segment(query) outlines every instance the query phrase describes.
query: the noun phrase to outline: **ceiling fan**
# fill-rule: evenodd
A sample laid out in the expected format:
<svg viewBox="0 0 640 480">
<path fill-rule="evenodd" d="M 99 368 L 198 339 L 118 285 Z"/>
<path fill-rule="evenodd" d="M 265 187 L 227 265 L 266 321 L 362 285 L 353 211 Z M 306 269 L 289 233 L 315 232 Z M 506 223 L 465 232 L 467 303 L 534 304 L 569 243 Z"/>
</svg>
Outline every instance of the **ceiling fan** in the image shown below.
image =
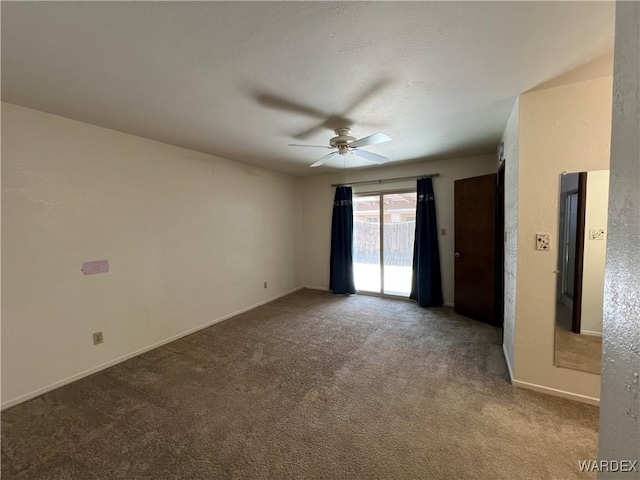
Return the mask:
<svg viewBox="0 0 640 480">
<path fill-rule="evenodd" d="M 357 110 L 360 106 L 373 98 L 378 96 L 392 81 L 388 78 L 381 78 L 363 91 L 344 106 L 339 111 L 325 111 L 283 96 L 265 91 L 258 90 L 252 93 L 257 102 L 266 107 L 318 119 L 322 121 L 309 128 L 292 136 L 299 140 L 306 139 L 322 130 L 326 128 L 332 130 L 349 127 L 354 124 L 354 119 L 350 117 L 352 111 Z M 361 121 L 358 121 L 359 125 L 367 125 Z"/>
<path fill-rule="evenodd" d="M 313 147 L 331 149 L 336 151 L 324 156 L 316 162 L 311 165 L 311 167 L 317 167 L 322 165 L 327 161 L 333 158 L 336 158 L 341 155 L 355 155 L 377 164 L 382 164 L 388 161 L 389 158 L 374 153 L 358 149 L 360 147 L 382 143 L 392 140 L 389 136 L 383 133 L 376 133 L 369 136 L 358 139 L 352 136 L 349 128 L 339 128 L 335 130 L 336 136 L 330 139 L 329 146 L 294 144 L 288 144 L 288 146 L 303 147 Z"/>
</svg>

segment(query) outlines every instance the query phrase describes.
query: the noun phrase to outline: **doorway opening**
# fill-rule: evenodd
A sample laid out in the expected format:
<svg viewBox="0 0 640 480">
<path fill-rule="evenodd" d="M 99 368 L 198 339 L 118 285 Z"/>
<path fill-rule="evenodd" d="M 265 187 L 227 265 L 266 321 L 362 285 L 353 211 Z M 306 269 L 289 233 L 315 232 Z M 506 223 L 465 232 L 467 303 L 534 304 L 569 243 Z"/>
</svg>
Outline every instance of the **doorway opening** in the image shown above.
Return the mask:
<svg viewBox="0 0 640 480">
<path fill-rule="evenodd" d="M 559 249 L 558 264 L 559 280 L 557 284 L 557 301 L 558 323 L 567 330 L 576 333 L 581 333 L 582 300 L 582 282 L 586 207 L 586 194 L 587 176 L 585 172 L 565 174 L 561 178 L 561 189 L 559 221 Z"/>
<path fill-rule="evenodd" d="M 411 291 L 416 207 L 417 194 L 415 190 L 356 195 L 353 200 L 354 222 L 353 258 L 355 287 L 359 291 L 370 293 L 394 296 L 409 297 Z"/>
</svg>

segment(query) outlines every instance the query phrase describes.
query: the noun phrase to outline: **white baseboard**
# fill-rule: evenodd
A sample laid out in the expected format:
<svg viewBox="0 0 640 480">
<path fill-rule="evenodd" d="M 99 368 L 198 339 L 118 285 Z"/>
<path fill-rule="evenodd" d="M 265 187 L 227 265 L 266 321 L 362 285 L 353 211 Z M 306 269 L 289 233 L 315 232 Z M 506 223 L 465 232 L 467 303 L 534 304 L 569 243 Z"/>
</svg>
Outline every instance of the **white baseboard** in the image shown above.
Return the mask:
<svg viewBox="0 0 640 480">
<path fill-rule="evenodd" d="M 503 343 L 502 348 L 503 352 L 508 371 L 509 377 L 511 384 L 515 383 L 514 382 L 513 377 L 513 372 L 512 367 L 509 360 L 509 356 L 508 356 L 504 345 Z"/>
<path fill-rule="evenodd" d="M 314 286 L 310 285 L 305 285 L 303 288 L 307 289 L 325 291 L 329 291 L 329 289 L 325 287 Z"/>
<path fill-rule="evenodd" d="M 452 303 L 445 302 L 444 304 L 443 302 L 443 306 L 453 308 L 454 306 L 454 304 Z"/>
<path fill-rule="evenodd" d="M 582 330 L 581 329 L 580 334 L 589 336 L 602 337 L 602 332 L 591 331 L 587 330 Z"/>
<path fill-rule="evenodd" d="M 514 379 L 513 371 L 504 345 L 502 347 L 509 375 L 512 385 L 517 387 L 531 390 L 576 401 L 593 405 L 599 406 L 600 400 L 596 398 L 565 391 L 530 383 L 517 380 Z"/>
<path fill-rule="evenodd" d="M 600 406 L 600 399 L 565 391 L 530 383 L 517 380 L 511 380 L 514 386 L 539 392 L 572 400 L 597 406 Z"/>
<path fill-rule="evenodd" d="M 190 329 L 135 351 L 68 377 L 3 403 L 0 408 L 2 410 L 9 408 L 31 399 L 39 396 L 80 379 L 93 374 L 151 350 L 172 342 L 178 339 L 248 311 L 276 300 L 306 287 L 297 287 L 289 291 L 277 295 L 265 300 L 211 321 L 205 324 Z"/>
</svg>

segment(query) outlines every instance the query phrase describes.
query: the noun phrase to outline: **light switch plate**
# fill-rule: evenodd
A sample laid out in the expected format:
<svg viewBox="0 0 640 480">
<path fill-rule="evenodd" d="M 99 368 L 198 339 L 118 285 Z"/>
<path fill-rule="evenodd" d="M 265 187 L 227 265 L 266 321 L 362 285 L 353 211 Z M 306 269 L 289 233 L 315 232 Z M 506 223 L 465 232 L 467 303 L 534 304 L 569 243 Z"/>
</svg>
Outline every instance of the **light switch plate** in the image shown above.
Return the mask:
<svg viewBox="0 0 640 480">
<path fill-rule="evenodd" d="M 536 234 L 536 250 L 542 250 L 546 251 L 550 249 L 550 234 L 541 233 L 537 233 L 539 234 Z"/>
<path fill-rule="evenodd" d="M 96 261 L 83 262 L 81 270 L 84 275 L 89 275 L 105 273 L 109 272 L 109 266 L 107 260 L 102 260 Z"/>
<path fill-rule="evenodd" d="M 592 240 L 604 240 L 605 238 L 605 234 L 604 229 L 590 229 L 589 232 L 589 239 Z"/>
</svg>

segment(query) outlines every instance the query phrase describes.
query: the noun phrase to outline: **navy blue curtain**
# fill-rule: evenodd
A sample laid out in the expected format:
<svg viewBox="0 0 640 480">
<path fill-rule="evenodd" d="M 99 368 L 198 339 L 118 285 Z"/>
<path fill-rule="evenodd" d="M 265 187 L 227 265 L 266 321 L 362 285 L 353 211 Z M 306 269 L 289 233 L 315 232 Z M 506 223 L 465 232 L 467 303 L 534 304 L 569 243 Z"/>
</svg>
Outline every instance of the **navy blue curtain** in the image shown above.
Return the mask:
<svg viewBox="0 0 640 480">
<path fill-rule="evenodd" d="M 336 294 L 351 294 L 355 293 L 352 252 L 353 248 L 353 221 L 352 188 L 346 187 L 336 187 L 333 210 L 331 240 L 330 273 L 330 289 Z"/>
<path fill-rule="evenodd" d="M 420 306 L 427 307 L 439 306 L 443 304 L 437 227 L 432 178 L 422 178 L 417 181 L 417 194 L 416 225 L 414 245 L 413 270 L 412 288 L 410 298 L 417 301 Z"/>
</svg>

